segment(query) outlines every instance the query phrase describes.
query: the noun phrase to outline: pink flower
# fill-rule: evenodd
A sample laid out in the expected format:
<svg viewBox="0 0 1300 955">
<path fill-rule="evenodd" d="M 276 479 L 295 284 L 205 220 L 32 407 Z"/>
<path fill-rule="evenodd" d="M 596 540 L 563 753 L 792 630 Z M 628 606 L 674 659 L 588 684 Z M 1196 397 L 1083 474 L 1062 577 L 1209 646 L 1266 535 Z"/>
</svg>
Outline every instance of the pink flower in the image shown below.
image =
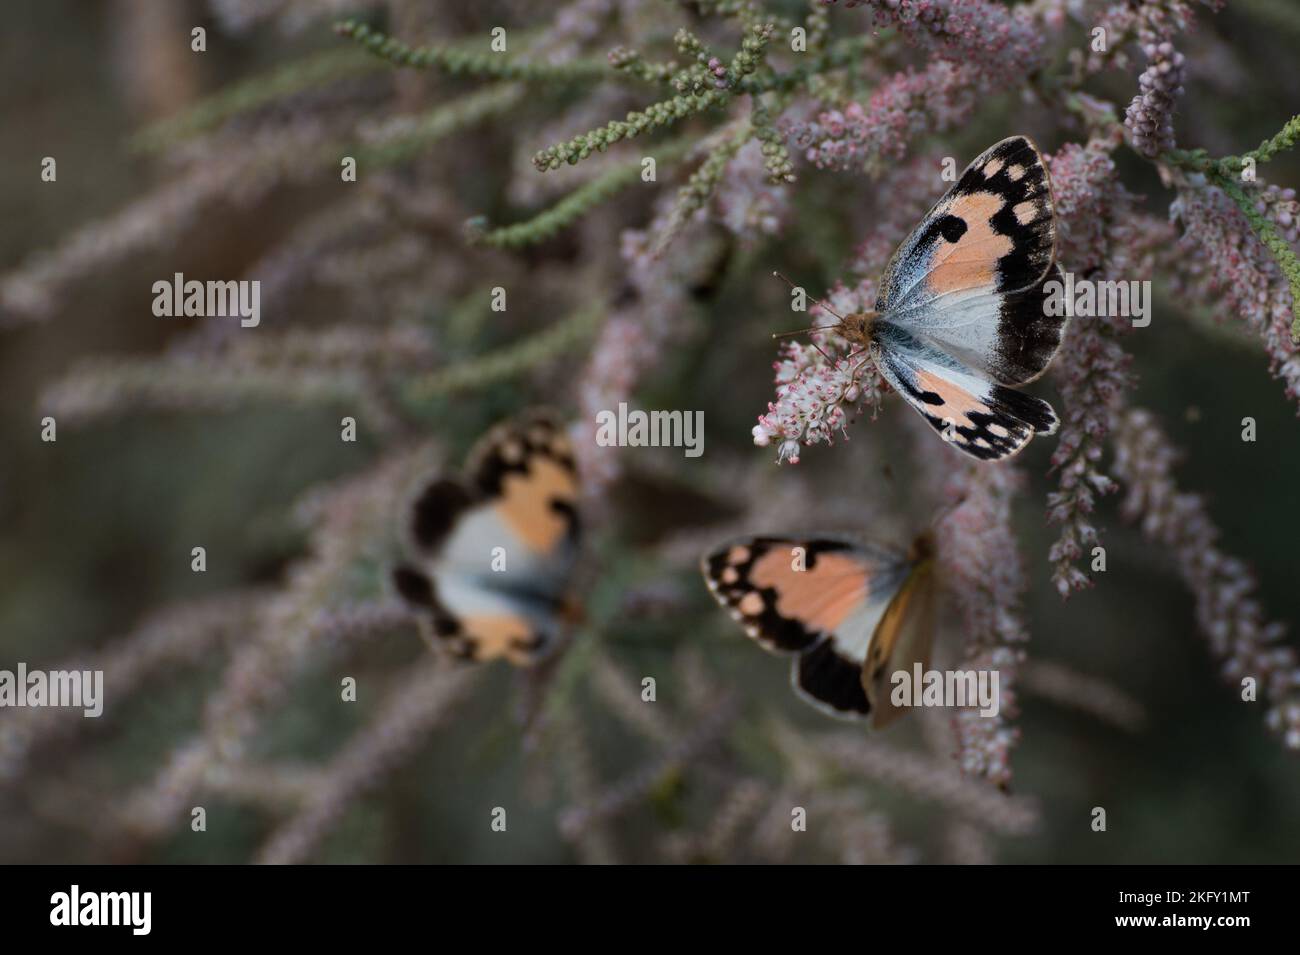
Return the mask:
<svg viewBox="0 0 1300 955">
<path fill-rule="evenodd" d="M 854 351 L 833 333 L 819 330 L 811 333 L 812 345 L 786 342 L 781 348 L 779 360 L 774 362 L 776 397 L 752 431 L 754 443 L 762 447 L 778 442 L 778 463 L 787 460 L 798 464 L 800 446 L 823 442 L 833 445 L 836 434 L 847 436 L 846 425 L 868 403 L 878 407 L 884 385 L 869 354 L 863 350 Z M 861 310 L 861 303 L 870 300 L 860 292 L 849 292 L 841 287 L 831 293 L 829 305 L 841 314 Z M 819 305 L 808 311 L 815 325 L 830 325 L 831 318 Z"/>
</svg>

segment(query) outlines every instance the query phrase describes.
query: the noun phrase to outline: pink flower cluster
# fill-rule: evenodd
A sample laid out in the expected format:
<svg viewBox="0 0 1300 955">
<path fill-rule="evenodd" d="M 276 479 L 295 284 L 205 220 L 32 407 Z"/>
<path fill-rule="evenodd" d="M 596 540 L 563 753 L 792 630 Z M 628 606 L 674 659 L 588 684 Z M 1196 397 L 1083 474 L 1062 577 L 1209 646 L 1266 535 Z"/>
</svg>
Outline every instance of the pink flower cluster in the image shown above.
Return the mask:
<svg viewBox="0 0 1300 955">
<path fill-rule="evenodd" d="M 964 667 L 978 671 L 996 671 L 999 675 L 1000 714 L 995 718 L 983 716 L 975 708 L 959 711 L 953 721 L 958 746 L 957 761 L 964 774 L 984 778 L 1004 789 L 1010 784 L 1012 773 L 1010 757 L 1021 736 L 1019 727 L 1011 724 L 1008 719 L 1016 714 L 1014 679 L 1024 659 L 1024 651 L 1003 646 L 983 651 L 965 660 Z"/>
<path fill-rule="evenodd" d="M 1097 495 L 1113 492 L 1115 484 L 1100 468 L 1105 439 L 1120 401 L 1130 385 L 1129 358 L 1114 337 L 1118 327 L 1098 318 L 1075 318 L 1052 369 L 1063 394 L 1063 424 L 1051 464 L 1059 473 L 1058 489 L 1048 496 L 1048 520 L 1062 529 L 1049 552 L 1054 582 L 1062 597 L 1092 584 L 1076 562 L 1100 542 L 1098 532 L 1090 517 Z M 1070 143 L 1048 159 L 1058 219 L 1058 256 L 1065 268 L 1085 277 L 1106 277 L 1111 272 L 1110 251 L 1114 243 L 1115 220 L 1124 220 L 1132 211 L 1133 201 L 1118 181 L 1109 151 L 1115 143 L 1097 139 L 1085 146 Z"/>
<path fill-rule="evenodd" d="M 865 5 L 871 7 L 873 24 L 877 29 L 891 27 L 898 29 L 907 41 L 938 57 L 973 67 L 982 80 L 1000 86 L 1013 77 L 1020 78 L 1042 63 L 1045 36 L 1029 9 L 1022 7 L 1012 9 L 988 0 L 866 0 L 849 6 Z"/>
<path fill-rule="evenodd" d="M 852 417 L 868 403 L 878 407 L 884 386 L 869 353 L 850 353 L 847 345 L 828 332 L 811 332 L 813 344 L 785 343 L 775 364 L 776 400 L 769 403 L 767 414 L 761 415 L 752 431 L 754 444 L 763 447 L 778 443 L 778 463 L 785 460 L 798 464 L 801 446 L 825 442 L 832 445 L 836 434 L 846 434 L 845 429 Z M 869 283 L 863 283 L 867 288 L 851 292 L 841 287 L 830 294 L 828 304 L 842 315 L 859 310 L 875 295 Z M 821 307 L 812 307 L 808 312 L 814 324 L 829 325 L 832 319 Z"/>
<path fill-rule="evenodd" d="M 1177 261 L 1185 283 L 1182 290 L 1200 300 L 1217 300 L 1221 307 L 1219 317 L 1239 319 L 1263 340 L 1273 374 L 1283 380 L 1288 397 L 1300 398 L 1300 352 L 1289 336 L 1294 304 L 1289 283 L 1271 254 L 1255 234 L 1242 212 L 1222 191 L 1205 185 L 1182 189 L 1170 207 L 1171 218 L 1183 226 L 1182 248 L 1189 252 Z M 1294 192 L 1257 184 L 1256 207 L 1289 243 L 1297 242 L 1297 207 Z"/>
<path fill-rule="evenodd" d="M 1088 557 L 1101 540 L 1091 517 L 1097 496 L 1113 492 L 1117 485 L 1101 467 L 1106 441 L 1132 382 L 1129 357 L 1118 339 L 1132 327 L 1120 316 L 1074 318 L 1060 354 L 1053 364 L 1053 373 L 1063 398 L 1063 423 L 1051 464 L 1058 474 L 1058 488 L 1048 496 L 1048 519 L 1060 527 L 1060 535 L 1049 551 L 1055 585 L 1063 597 L 1092 583 L 1077 562 Z M 1068 144 L 1047 160 L 1052 178 L 1058 221 L 1058 256 L 1064 267 L 1082 277 L 1099 280 L 1142 280 L 1155 273 L 1155 257 L 1168 255 L 1177 234 L 1169 223 L 1141 212 L 1137 199 L 1120 184 L 1110 152 L 1119 142 L 1118 131 L 1109 138 L 1092 140 L 1085 146 Z"/>
<path fill-rule="evenodd" d="M 840 170 L 860 169 L 877 165 L 884 159 L 899 159 L 905 154 L 909 142 L 920 133 L 941 131 L 958 125 L 969 116 L 975 104 L 974 73 L 969 67 L 943 60 L 934 60 L 921 71 L 909 70 L 895 74 L 877 88 L 865 106 L 852 101 L 843 108 L 821 112 L 814 122 L 792 124 L 787 131 L 790 141 L 808 160 L 818 167 Z"/>
<path fill-rule="evenodd" d="M 985 778 L 1003 788 L 1011 779 L 1010 752 L 1019 739 L 1019 729 L 1008 722 L 1017 712 L 1015 687 L 1028 635 L 1023 619 L 1022 598 L 1026 585 L 1023 564 L 1011 524 L 1011 506 L 1022 485 L 1022 474 L 1011 464 L 953 471 L 945 460 L 925 451 L 922 461 L 932 476 L 938 476 L 944 498 L 961 502 L 937 524 L 938 551 L 945 586 L 962 617 L 967 638 L 965 667 L 999 671 L 1001 708 L 997 717 L 981 716 L 977 710 L 964 710 L 954 718 L 959 763 L 964 773 Z M 920 440 L 929 436 L 918 432 Z"/>
<path fill-rule="evenodd" d="M 1265 719 L 1271 729 L 1281 734 L 1288 748 L 1300 750 L 1300 661 L 1293 649 L 1279 642 L 1285 629 L 1281 623 L 1267 621 L 1254 594 L 1258 584 L 1246 564 L 1218 548 L 1219 533 L 1200 496 L 1180 491 L 1171 474 L 1178 455 L 1149 412 L 1138 409 L 1127 413 L 1118 433 L 1116 469 L 1127 489 L 1122 511 L 1129 519 L 1140 519 L 1143 534 L 1172 557 L 1195 599 L 1197 623 L 1209 639 L 1214 654 L 1223 660 L 1223 677 L 1238 690 L 1246 678 L 1254 678 L 1261 698 L 1271 704 Z"/>
<path fill-rule="evenodd" d="M 1128 106 L 1124 120 L 1135 149 L 1147 157 L 1153 158 L 1174 148 L 1175 142 L 1172 117 L 1176 99 L 1183 94 L 1184 57 L 1170 42 L 1144 38 L 1143 50 L 1148 60 L 1148 67 L 1139 77 L 1139 93 Z"/>
<path fill-rule="evenodd" d="M 783 184 L 771 184 L 761 145 L 757 140 L 751 140 L 742 147 L 728 165 L 727 175 L 717 187 L 714 204 L 716 218 L 744 245 L 756 244 L 761 238 L 780 233 L 791 214 L 790 188 Z"/>
<path fill-rule="evenodd" d="M 876 166 L 882 159 L 897 159 L 904 155 L 908 144 L 917 134 L 938 132 L 958 126 L 970 116 L 979 95 L 1003 89 L 1042 62 L 1045 35 L 1026 8 L 1011 10 L 985 0 L 868 0 L 864 3 L 849 2 L 846 6 L 870 5 L 873 28 L 897 28 L 907 40 L 930 56 L 923 68 L 901 71 L 881 82 L 865 106 L 857 102 L 821 113 L 815 122 L 796 125 L 789 130 L 791 141 L 817 167 L 843 170 Z"/>
</svg>

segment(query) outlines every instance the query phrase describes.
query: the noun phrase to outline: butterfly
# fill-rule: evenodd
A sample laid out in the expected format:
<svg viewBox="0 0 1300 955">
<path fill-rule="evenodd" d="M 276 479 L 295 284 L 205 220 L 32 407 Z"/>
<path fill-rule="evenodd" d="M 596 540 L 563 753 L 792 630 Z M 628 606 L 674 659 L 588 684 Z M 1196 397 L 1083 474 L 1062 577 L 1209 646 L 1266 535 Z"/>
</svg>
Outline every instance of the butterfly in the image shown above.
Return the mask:
<svg viewBox="0 0 1300 955">
<path fill-rule="evenodd" d="M 1054 434 L 1060 422 L 1049 402 L 1014 390 L 1041 377 L 1059 348 L 1067 321 L 1062 309 L 1047 310 L 1047 298 L 1061 288 L 1062 272 L 1055 260 L 1056 224 L 1049 174 L 1034 143 L 1018 135 L 995 144 L 974 160 L 895 251 L 881 278 L 874 310 L 839 316 L 839 325 L 827 326 L 872 355 L 882 377 L 954 447 L 980 460 L 998 460 L 1019 452 L 1035 434 Z"/>
<path fill-rule="evenodd" d="M 541 661 L 557 646 L 572 608 L 569 592 L 579 549 L 580 526 L 577 504 L 579 485 L 570 440 L 549 412 L 535 411 L 517 420 L 498 425 L 478 441 L 461 476 L 440 476 L 423 488 L 410 508 L 410 536 L 417 559 L 396 566 L 391 576 L 396 590 L 418 614 L 429 642 L 459 657 L 480 661 L 502 658 L 522 667 Z"/>
<path fill-rule="evenodd" d="M 824 712 L 843 717 L 870 717 L 872 727 L 884 727 L 906 711 L 889 701 L 892 674 L 902 669 L 910 673 L 915 662 L 928 669 L 934 626 L 934 567 L 931 537 L 925 533 L 904 553 L 879 545 L 832 538 L 742 537 L 724 544 L 701 558 L 701 571 L 712 594 L 762 647 L 774 653 L 796 654 L 791 667 L 791 683 L 797 695 Z"/>
</svg>

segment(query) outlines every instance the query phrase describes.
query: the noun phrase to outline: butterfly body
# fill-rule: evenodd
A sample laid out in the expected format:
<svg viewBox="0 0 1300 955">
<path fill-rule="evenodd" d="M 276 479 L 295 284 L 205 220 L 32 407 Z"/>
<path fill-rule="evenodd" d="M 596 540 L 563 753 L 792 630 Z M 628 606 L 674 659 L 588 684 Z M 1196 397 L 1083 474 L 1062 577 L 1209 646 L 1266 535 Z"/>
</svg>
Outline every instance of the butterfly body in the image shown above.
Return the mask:
<svg viewBox="0 0 1300 955">
<path fill-rule="evenodd" d="M 1055 262 L 1056 224 L 1048 172 L 1036 148 L 1026 137 L 1012 137 L 992 146 L 976 159 L 895 251 L 881 278 L 874 310 L 845 315 L 833 329 L 853 346 L 869 350 L 882 377 L 951 444 L 962 452 L 981 460 L 996 460 L 1018 453 L 1035 434 L 1053 434 L 1059 421 L 1048 402 L 1012 390 L 1040 378 L 1060 346 L 1065 326 L 1064 309 L 1046 308 L 1051 281 L 1062 276 Z"/>
<path fill-rule="evenodd" d="M 932 601 L 931 548 L 927 538 L 920 539 L 906 555 L 884 546 L 835 537 L 797 538 L 758 536 L 735 539 L 707 554 L 701 561 L 702 574 L 712 594 L 753 639 L 770 652 L 793 655 L 790 680 L 797 695 L 823 712 L 842 717 L 870 717 L 873 727 L 887 725 L 901 713 L 891 705 L 887 688 L 892 673 L 918 662 L 927 667 L 933 629 L 927 613 Z"/>
<path fill-rule="evenodd" d="M 842 338 L 858 348 L 869 348 L 871 344 L 876 322 L 880 313 L 873 311 L 857 312 L 844 315 L 836 329 Z"/>
</svg>

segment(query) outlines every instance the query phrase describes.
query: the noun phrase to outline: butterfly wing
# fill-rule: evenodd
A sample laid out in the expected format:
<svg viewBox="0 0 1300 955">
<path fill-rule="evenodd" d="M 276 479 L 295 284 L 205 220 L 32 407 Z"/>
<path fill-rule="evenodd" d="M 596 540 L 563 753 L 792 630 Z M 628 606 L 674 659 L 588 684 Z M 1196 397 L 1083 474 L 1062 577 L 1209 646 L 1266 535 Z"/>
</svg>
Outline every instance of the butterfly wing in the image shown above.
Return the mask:
<svg viewBox="0 0 1300 955">
<path fill-rule="evenodd" d="M 465 479 L 439 478 L 424 488 L 412 507 L 412 537 L 420 559 L 396 568 L 393 580 L 400 594 L 426 614 L 435 636 L 452 652 L 478 661 L 502 657 L 522 666 L 537 661 L 553 648 L 563 630 L 561 616 L 578 551 L 577 477 L 567 436 L 549 414 L 537 412 L 491 430 L 472 451 Z"/>
<path fill-rule="evenodd" d="M 935 585 L 933 560 L 927 558 L 916 563 L 905 581 L 889 604 L 874 633 L 867 659 L 861 672 L 863 688 L 872 708 L 872 728 L 883 728 L 906 712 L 907 708 L 893 706 L 891 698 L 893 675 L 901 670 L 911 680 L 914 665 L 919 663 L 923 672 L 929 669 L 934 630 Z"/>
<path fill-rule="evenodd" d="M 1060 267 L 1054 264 L 1055 220 L 1049 176 L 1037 150 L 1026 137 L 1015 137 L 999 142 L 975 160 L 896 251 L 883 275 L 877 309 L 891 321 L 925 337 L 987 378 L 1004 385 L 1023 385 L 1041 376 L 1060 346 L 1066 321 L 1063 309 L 1047 309 L 1048 283 L 1061 280 Z"/>
<path fill-rule="evenodd" d="M 993 145 L 970 164 L 946 195 L 933 207 L 910 236 L 897 248 L 882 276 L 876 310 L 882 314 L 920 309 L 938 296 L 987 289 L 1007 294 L 1025 291 L 1040 284 L 1054 261 L 1056 230 L 1049 176 L 1036 147 L 1028 138 L 1017 135 Z"/>
<path fill-rule="evenodd" d="M 1049 308 L 1049 297 L 1060 296 L 1064 278 L 1059 265 L 1053 264 L 1042 282 L 1022 292 L 1000 293 L 989 287 L 937 294 L 923 306 L 890 312 L 889 320 L 906 328 L 956 358 L 985 378 L 1007 386 L 1021 386 L 1040 378 L 1059 349 L 1068 319 L 1061 304 Z"/>
<path fill-rule="evenodd" d="M 798 654 L 790 674 L 796 693 L 815 706 L 834 715 L 866 715 L 871 709 L 860 677 L 873 632 L 906 573 L 905 560 L 893 552 L 840 540 L 749 537 L 730 542 L 702 558 L 702 573 L 713 595 L 760 645 L 773 652 Z"/>
<path fill-rule="evenodd" d="M 1052 434 L 1060 423 L 1049 402 L 987 381 L 963 363 L 896 324 L 883 320 L 877 322 L 874 333 L 881 347 L 877 365 L 883 377 L 947 441 L 966 454 L 981 460 L 997 460 L 1013 455 L 1023 448 L 1036 433 Z"/>
</svg>

